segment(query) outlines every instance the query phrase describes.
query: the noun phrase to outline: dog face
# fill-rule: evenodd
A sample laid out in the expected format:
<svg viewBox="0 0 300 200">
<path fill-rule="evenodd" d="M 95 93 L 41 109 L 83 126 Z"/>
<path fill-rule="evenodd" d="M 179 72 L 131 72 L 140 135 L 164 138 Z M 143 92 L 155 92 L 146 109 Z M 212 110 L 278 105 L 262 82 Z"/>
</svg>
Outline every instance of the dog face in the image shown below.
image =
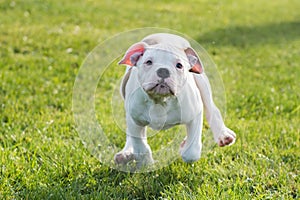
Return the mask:
<svg viewBox="0 0 300 200">
<path fill-rule="evenodd" d="M 163 97 L 172 95 L 176 95 L 180 92 L 180 88 L 184 85 L 187 77 L 188 69 L 190 66 L 188 62 L 187 57 L 184 52 L 172 47 L 168 46 L 158 45 L 153 45 L 155 46 L 148 47 L 138 61 L 136 65 L 138 69 L 138 73 L 139 81 L 142 87 L 149 96 L 155 98 L 159 97 Z"/>
<path fill-rule="evenodd" d="M 191 49 L 182 49 L 170 45 L 162 44 L 148 45 L 145 43 L 141 42 L 135 44 L 129 48 L 124 57 L 119 63 L 137 67 L 138 71 L 138 77 L 140 85 L 150 98 L 156 99 L 163 98 L 169 96 L 175 96 L 179 94 L 181 89 L 184 85 L 187 79 L 187 77 L 191 72 L 198 73 L 202 73 L 202 66 L 200 61 L 196 53 Z"/>
</svg>

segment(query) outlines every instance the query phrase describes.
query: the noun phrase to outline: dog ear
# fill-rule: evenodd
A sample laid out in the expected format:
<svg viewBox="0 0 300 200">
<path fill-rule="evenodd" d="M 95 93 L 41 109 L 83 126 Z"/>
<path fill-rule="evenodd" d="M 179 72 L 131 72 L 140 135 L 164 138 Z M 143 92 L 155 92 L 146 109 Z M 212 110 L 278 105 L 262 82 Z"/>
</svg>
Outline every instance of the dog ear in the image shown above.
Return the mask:
<svg viewBox="0 0 300 200">
<path fill-rule="evenodd" d="M 146 48 L 147 44 L 143 42 L 139 42 L 131 46 L 126 52 L 123 58 L 122 59 L 118 64 L 125 64 L 131 66 L 135 66 L 139 59 L 143 54 Z"/>
<path fill-rule="evenodd" d="M 186 50 L 185 48 L 185 52 L 186 54 L 188 59 L 191 66 L 191 69 L 188 71 L 193 72 L 199 74 L 201 74 L 204 70 L 203 65 L 200 60 L 199 57 L 195 51 L 195 50 L 190 47 L 189 46 Z"/>
</svg>

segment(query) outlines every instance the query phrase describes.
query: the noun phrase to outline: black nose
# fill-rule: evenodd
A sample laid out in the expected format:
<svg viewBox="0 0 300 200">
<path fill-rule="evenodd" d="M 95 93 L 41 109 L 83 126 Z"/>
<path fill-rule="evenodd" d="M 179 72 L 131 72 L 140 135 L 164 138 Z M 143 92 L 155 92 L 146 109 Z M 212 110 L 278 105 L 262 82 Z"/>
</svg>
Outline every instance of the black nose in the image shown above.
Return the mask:
<svg viewBox="0 0 300 200">
<path fill-rule="evenodd" d="M 164 79 L 170 77 L 170 73 L 168 69 L 164 68 L 161 68 L 156 71 L 158 72 L 156 72 L 159 77 Z"/>
</svg>

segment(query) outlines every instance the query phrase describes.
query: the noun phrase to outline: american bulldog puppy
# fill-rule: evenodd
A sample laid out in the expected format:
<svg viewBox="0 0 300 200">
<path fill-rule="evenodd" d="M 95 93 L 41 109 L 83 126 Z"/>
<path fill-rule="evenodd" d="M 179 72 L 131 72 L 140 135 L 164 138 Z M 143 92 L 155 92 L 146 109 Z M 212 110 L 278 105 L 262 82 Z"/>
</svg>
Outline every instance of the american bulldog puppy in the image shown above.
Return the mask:
<svg viewBox="0 0 300 200">
<path fill-rule="evenodd" d="M 196 161 L 200 158 L 202 145 L 201 138 L 203 123 L 203 110 L 214 137 L 214 139 L 221 147 L 235 143 L 236 134 L 231 130 L 225 126 L 223 119 L 219 110 L 214 104 L 209 80 L 205 74 L 202 63 L 197 54 L 186 39 L 176 35 L 164 33 L 158 33 L 147 36 L 143 40 L 132 45 L 127 51 L 119 64 L 127 65 L 127 69 L 122 81 L 121 88 L 121 93 L 125 101 L 126 121 L 127 126 L 126 133 L 126 144 L 122 151 L 116 154 L 114 158 L 116 164 L 126 165 L 129 161 L 134 161 L 140 166 L 148 165 L 153 163 L 152 153 L 147 141 L 146 127 L 148 126 L 156 130 L 161 130 L 169 128 L 179 124 L 184 124 L 186 127 L 187 135 L 179 147 L 182 159 L 186 162 L 192 162 Z"/>
</svg>

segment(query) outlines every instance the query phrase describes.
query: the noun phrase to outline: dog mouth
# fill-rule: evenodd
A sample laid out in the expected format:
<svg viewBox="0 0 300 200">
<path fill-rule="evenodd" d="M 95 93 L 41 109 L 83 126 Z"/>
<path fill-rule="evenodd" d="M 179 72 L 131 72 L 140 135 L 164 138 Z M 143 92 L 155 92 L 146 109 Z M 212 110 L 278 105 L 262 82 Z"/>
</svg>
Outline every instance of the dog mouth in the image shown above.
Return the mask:
<svg viewBox="0 0 300 200">
<path fill-rule="evenodd" d="M 144 89 L 150 96 L 157 95 L 165 97 L 166 96 L 175 95 L 175 93 L 169 85 L 165 82 L 161 82 L 157 83 L 153 83 L 144 85 Z"/>
</svg>

